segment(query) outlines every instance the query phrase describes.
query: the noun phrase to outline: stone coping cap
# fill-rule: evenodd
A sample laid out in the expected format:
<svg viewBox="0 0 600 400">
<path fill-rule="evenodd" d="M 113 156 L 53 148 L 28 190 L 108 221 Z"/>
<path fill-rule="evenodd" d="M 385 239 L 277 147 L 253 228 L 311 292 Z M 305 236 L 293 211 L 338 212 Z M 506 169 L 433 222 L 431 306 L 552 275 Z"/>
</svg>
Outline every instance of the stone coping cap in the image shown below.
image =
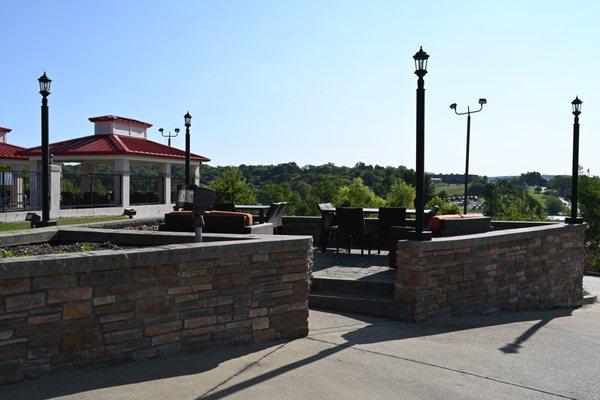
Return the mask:
<svg viewBox="0 0 600 400">
<path fill-rule="evenodd" d="M 312 247 L 312 238 L 307 236 L 226 234 L 204 234 L 205 239 L 212 240 L 197 244 L 193 242 L 194 233 L 159 232 L 147 231 L 126 231 L 103 229 L 56 227 L 35 229 L 35 235 L 24 235 L 24 231 L 0 234 L 0 244 L 8 236 L 24 236 L 19 244 L 47 242 L 53 240 L 65 240 L 74 234 L 80 242 L 108 235 L 118 235 L 126 239 L 116 243 L 136 239 L 148 243 L 149 239 L 170 241 L 173 237 L 178 241 L 173 244 L 148 245 L 148 247 L 57 254 L 0 259 L 0 279 L 68 274 L 145 266 L 154 266 L 198 260 L 246 256 L 276 252 L 297 251 L 308 252 Z M 39 240 L 46 234 L 47 240 Z"/>
<path fill-rule="evenodd" d="M 571 230 L 579 230 L 584 231 L 587 225 L 583 224 L 579 225 L 560 223 L 552 223 L 539 226 L 491 231 L 483 233 L 457 236 L 433 238 L 431 241 L 420 241 L 398 240 L 398 248 L 428 251 L 442 250 L 474 246 L 487 245 L 498 243 L 510 242 L 538 237 L 544 237 L 553 234 L 559 234 Z"/>
</svg>

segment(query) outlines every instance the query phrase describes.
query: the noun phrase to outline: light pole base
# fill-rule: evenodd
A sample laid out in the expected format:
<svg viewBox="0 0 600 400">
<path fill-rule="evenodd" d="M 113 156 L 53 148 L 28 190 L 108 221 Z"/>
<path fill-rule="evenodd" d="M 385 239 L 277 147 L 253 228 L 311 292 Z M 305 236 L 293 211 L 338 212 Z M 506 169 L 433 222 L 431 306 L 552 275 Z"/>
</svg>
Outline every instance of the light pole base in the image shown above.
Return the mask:
<svg viewBox="0 0 600 400">
<path fill-rule="evenodd" d="M 565 223 L 570 224 L 583 224 L 584 222 L 583 218 L 576 218 L 574 219 L 570 217 L 569 217 L 565 219 Z"/>
</svg>

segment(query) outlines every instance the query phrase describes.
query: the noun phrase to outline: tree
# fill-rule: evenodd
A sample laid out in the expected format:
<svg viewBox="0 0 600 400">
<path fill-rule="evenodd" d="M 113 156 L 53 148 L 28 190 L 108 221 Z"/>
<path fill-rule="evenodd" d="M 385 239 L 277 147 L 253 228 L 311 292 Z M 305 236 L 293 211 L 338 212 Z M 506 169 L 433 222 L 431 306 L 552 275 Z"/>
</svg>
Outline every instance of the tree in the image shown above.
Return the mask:
<svg viewBox="0 0 600 400">
<path fill-rule="evenodd" d="M 580 177 L 578 198 L 582 216 L 588 225 L 588 229 L 586 231 L 586 241 L 590 247 L 600 248 L 600 178 L 587 176 L 584 175 Z"/>
<path fill-rule="evenodd" d="M 426 208 L 430 209 L 435 206 L 439 206 L 439 214 L 443 215 L 450 214 L 461 214 L 460 208 L 457 204 L 453 202 L 449 202 L 439 196 L 435 196 L 426 204 Z"/>
<path fill-rule="evenodd" d="M 393 207 L 401 207 L 410 208 L 414 207 L 414 202 L 416 193 L 415 188 L 404 181 L 397 178 L 392 184 L 389 192 L 386 199 L 386 205 Z"/>
<path fill-rule="evenodd" d="M 488 183 L 484 188 L 484 214 L 488 215 L 497 220 L 531 221 L 538 220 L 543 220 L 547 217 L 543 206 L 533 197 L 522 190 L 518 190 L 512 182 L 506 181 L 500 181 L 493 183 Z"/>
<path fill-rule="evenodd" d="M 345 207 L 378 207 L 384 205 L 384 200 L 378 197 L 370 188 L 366 186 L 360 178 L 355 178 L 349 186 L 342 186 L 339 190 L 334 203 L 336 206 Z"/>
<path fill-rule="evenodd" d="M 563 203 L 558 197 L 554 197 L 548 196 L 546 199 L 546 211 L 548 215 L 560 215 L 564 213 L 565 207 Z"/>
<path fill-rule="evenodd" d="M 252 204 L 256 203 L 256 198 L 252 189 L 247 183 L 239 168 L 235 167 L 225 167 L 222 173 L 219 177 L 209 184 L 209 186 L 216 191 L 216 201 L 223 202 L 230 202 L 240 204 Z"/>
<path fill-rule="evenodd" d="M 304 205 L 301 200 L 300 195 L 294 191 L 289 183 L 275 184 L 277 183 L 268 183 L 261 188 L 258 192 L 257 198 L 260 203 L 265 204 L 270 204 L 276 202 L 287 202 L 285 213 L 288 215 L 305 215 Z"/>
<path fill-rule="evenodd" d="M 521 174 L 517 181 L 519 185 L 534 186 L 545 186 L 549 183 L 541 175 L 539 172 L 526 172 L 528 173 Z"/>
<path fill-rule="evenodd" d="M 548 182 L 548 189 L 555 190 L 559 193 L 560 196 L 570 200 L 571 184 L 571 176 L 556 176 Z"/>
</svg>

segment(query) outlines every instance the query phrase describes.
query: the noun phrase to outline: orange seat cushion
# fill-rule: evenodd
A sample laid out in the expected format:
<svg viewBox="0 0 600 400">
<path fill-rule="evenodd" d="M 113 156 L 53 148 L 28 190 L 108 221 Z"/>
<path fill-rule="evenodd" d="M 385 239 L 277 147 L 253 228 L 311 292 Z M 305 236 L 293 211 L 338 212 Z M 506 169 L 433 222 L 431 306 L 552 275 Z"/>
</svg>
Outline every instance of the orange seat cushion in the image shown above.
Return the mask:
<svg viewBox="0 0 600 400">
<path fill-rule="evenodd" d="M 431 218 L 428 225 L 428 229 L 432 231 L 436 231 L 441 229 L 442 221 L 449 220 L 475 219 L 484 218 L 486 217 L 482 214 L 469 214 L 465 215 L 457 214 L 451 214 L 447 215 L 443 215 L 435 216 Z"/>
<path fill-rule="evenodd" d="M 252 226 L 253 224 L 253 218 L 252 214 L 246 213 L 237 212 L 223 211 L 206 211 L 205 210 L 204 215 L 225 216 L 239 215 L 244 216 L 244 226 Z"/>
</svg>

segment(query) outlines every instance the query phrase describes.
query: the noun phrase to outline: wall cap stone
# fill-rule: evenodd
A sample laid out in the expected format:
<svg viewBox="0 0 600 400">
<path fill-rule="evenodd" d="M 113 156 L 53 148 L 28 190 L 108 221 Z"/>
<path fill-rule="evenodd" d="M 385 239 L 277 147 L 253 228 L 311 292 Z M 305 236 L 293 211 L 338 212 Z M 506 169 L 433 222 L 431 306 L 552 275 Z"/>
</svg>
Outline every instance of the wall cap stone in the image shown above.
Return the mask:
<svg viewBox="0 0 600 400">
<path fill-rule="evenodd" d="M 524 240 L 539 237 L 544 237 L 550 234 L 557 234 L 566 233 L 573 230 L 584 232 L 586 228 L 585 224 L 582 225 L 559 223 L 530 227 L 501 230 L 477 234 L 449 237 L 434 238 L 430 241 L 420 241 L 398 240 L 398 250 L 405 249 L 428 251 L 433 251 L 475 246 L 483 246 L 493 244 Z"/>
<path fill-rule="evenodd" d="M 200 243 L 193 242 L 194 233 L 186 233 L 142 231 L 127 231 L 103 229 L 61 227 L 52 227 L 37 230 L 31 238 L 38 240 L 42 234 L 53 240 L 97 241 L 102 238 L 108 238 L 117 243 L 133 243 L 137 241 L 150 246 L 117 250 L 106 250 L 0 259 L 0 279 L 68 274 L 145 266 L 152 266 L 198 260 L 244 256 L 274 252 L 308 252 L 312 247 L 312 238 L 305 236 L 269 235 L 205 234 L 206 242 Z M 0 234 L 0 243 L 4 243 L 4 237 L 15 235 Z M 34 243 L 30 241 L 19 244 Z M 20 231 L 21 236 L 26 231 Z"/>
</svg>

